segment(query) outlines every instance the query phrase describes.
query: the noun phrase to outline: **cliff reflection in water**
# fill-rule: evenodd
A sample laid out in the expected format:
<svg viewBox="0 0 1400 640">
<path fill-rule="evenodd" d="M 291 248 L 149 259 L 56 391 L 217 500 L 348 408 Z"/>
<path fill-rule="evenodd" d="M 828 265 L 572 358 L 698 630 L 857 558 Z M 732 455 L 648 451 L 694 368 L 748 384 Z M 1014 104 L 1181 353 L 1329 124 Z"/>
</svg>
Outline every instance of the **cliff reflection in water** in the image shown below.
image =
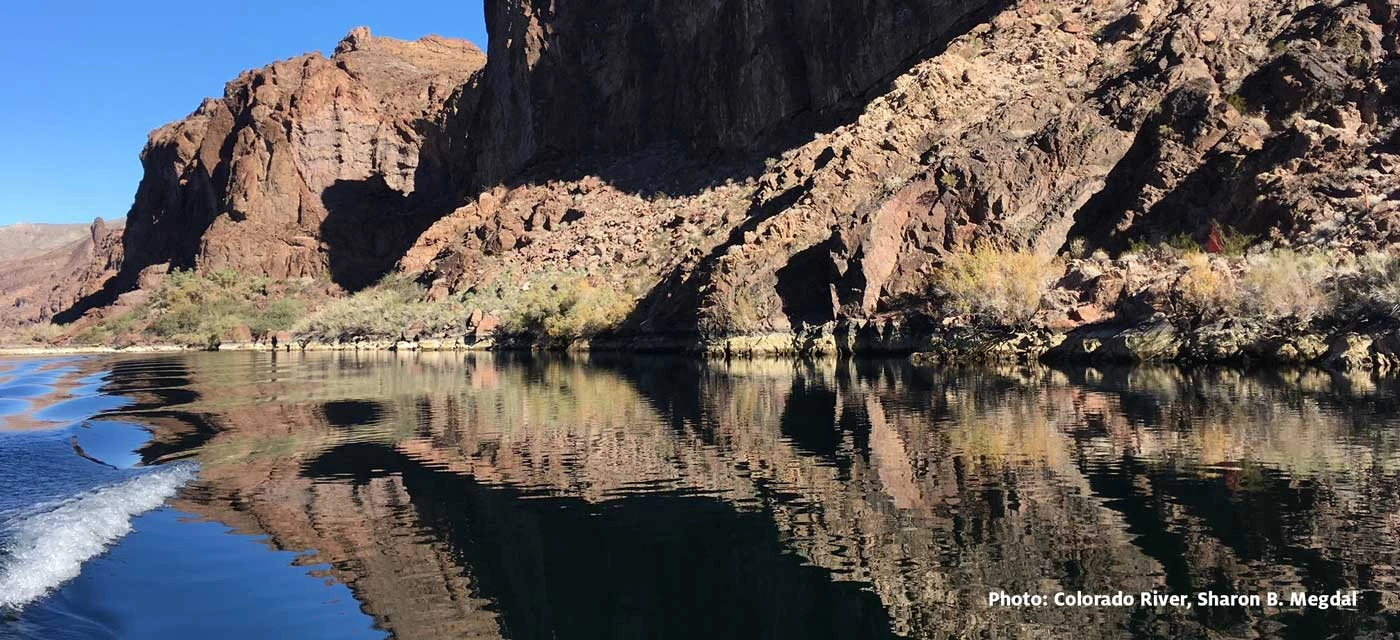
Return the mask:
<svg viewBox="0 0 1400 640">
<path fill-rule="evenodd" d="M 513 357 L 477 355 L 221 355 L 122 362 L 116 374 L 157 436 L 144 452 L 150 462 L 194 457 L 203 470 L 176 507 L 270 538 L 278 548 L 305 551 L 306 564 L 327 563 L 383 628 L 402 638 L 479 637 L 1033 637 L 1380 636 L 1398 628 L 1400 487 L 1395 388 L 1372 380 L 1335 380 L 1317 372 L 1248 375 L 1233 371 L 991 369 L 917 370 L 901 362 L 744 361 L 706 364 L 682 359 Z M 987 609 L 987 591 L 1326 592 L 1365 589 L 1360 610 L 1083 608 Z"/>
</svg>

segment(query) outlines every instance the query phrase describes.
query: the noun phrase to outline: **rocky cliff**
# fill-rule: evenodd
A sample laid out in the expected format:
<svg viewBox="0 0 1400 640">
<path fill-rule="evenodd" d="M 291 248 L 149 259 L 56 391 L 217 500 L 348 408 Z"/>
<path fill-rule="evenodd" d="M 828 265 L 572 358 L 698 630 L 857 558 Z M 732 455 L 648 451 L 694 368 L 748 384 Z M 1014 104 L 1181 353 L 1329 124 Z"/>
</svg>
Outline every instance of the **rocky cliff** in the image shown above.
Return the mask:
<svg viewBox="0 0 1400 640">
<path fill-rule="evenodd" d="M 1383 252 L 1400 240 L 1400 128 L 1396 128 L 1397 4 L 1392 0 L 1253 3 L 1246 0 L 876 1 L 806 4 L 614 0 L 588 7 L 534 0 L 488 1 L 489 58 L 467 43 L 432 37 L 409 44 L 353 32 L 330 58 L 309 55 L 246 73 L 188 118 L 154 132 L 142 159 L 147 169 L 129 219 L 120 278 L 63 317 L 68 320 L 136 285 L 138 273 L 153 266 L 239 269 L 276 278 L 329 277 L 348 289 L 361 288 L 395 266 L 431 288 L 433 297 L 481 291 L 506 298 L 528 288 L 532 273 L 578 273 L 611 282 L 639 299 L 622 331 L 712 336 L 799 332 L 805 328 L 926 312 L 928 276 L 947 254 L 986 239 L 1048 255 L 1072 246 L 1113 251 L 1186 233 L 1203 244 L 1212 226 L 1229 226 L 1272 244 Z"/>
<path fill-rule="evenodd" d="M 425 224 L 422 217 L 444 191 L 433 169 L 442 164 L 429 157 L 436 129 L 431 124 L 449 96 L 483 65 L 484 55 L 470 43 L 431 36 L 412 43 L 372 36 L 367 29 L 357 29 L 344 39 L 329 58 L 312 53 L 244 73 L 227 85 L 222 99 L 206 100 L 190 117 L 154 131 L 141 157 L 145 173 L 129 216 L 122 275 L 131 277 L 148 266 L 165 263 L 175 268 L 234 269 L 279 278 L 328 276 L 352 288 L 381 276 Z"/>
<path fill-rule="evenodd" d="M 772 137 L 799 121 L 810 126 L 839 115 L 842 107 L 903 70 L 998 5 L 997 0 L 863 0 L 794 4 L 775 1 L 708 0 L 681 4 L 656 0 L 610 0 L 601 4 L 523 0 L 498 0 L 485 3 L 492 43 L 468 140 L 473 152 L 473 186 L 489 186 L 514 178 L 520 169 L 537 160 L 591 154 L 609 155 L 658 144 L 674 144 L 696 150 L 771 150 Z"/>
<path fill-rule="evenodd" d="M 453 289 L 468 289 L 525 266 L 593 270 L 625 264 L 650 292 L 632 319 L 634 328 L 694 329 L 706 333 L 786 332 L 843 318 L 869 318 L 918 302 L 941 255 L 984 237 L 1050 254 L 1079 237 L 1091 248 L 1123 249 L 1133 239 L 1154 240 L 1185 232 L 1203 241 L 1213 222 L 1288 244 L 1313 244 L 1357 250 L 1385 247 L 1399 240 L 1395 126 L 1396 4 L 1383 2 L 1289 2 L 1264 4 L 1241 2 L 1020 2 L 937 48 L 874 93 L 841 124 L 791 148 L 760 148 L 761 164 L 709 165 L 698 189 L 687 189 L 683 160 L 619 156 L 587 178 L 533 174 L 527 184 L 488 192 L 426 233 L 403 265 Z M 720 126 L 686 111 L 692 141 L 752 140 L 769 126 L 741 116 Z M 523 49 L 548 47 L 552 30 L 527 30 Z M 648 120 L 620 142 L 642 142 L 664 119 Z M 607 130 L 618 125 L 611 115 L 587 119 Z M 654 104 L 667 104 L 669 95 L 653 91 Z M 716 106 L 716 114 L 749 113 Z"/>
</svg>

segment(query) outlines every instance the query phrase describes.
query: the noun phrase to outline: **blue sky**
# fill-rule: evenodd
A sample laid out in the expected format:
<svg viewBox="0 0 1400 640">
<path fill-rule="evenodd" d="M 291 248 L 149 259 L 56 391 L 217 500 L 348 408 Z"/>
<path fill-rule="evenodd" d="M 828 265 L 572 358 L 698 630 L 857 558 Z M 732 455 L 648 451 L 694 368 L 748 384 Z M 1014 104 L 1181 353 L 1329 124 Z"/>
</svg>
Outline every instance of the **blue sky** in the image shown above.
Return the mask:
<svg viewBox="0 0 1400 640">
<path fill-rule="evenodd" d="M 310 51 L 329 53 L 353 26 L 366 25 L 376 34 L 413 40 L 429 33 L 466 38 L 486 48 L 485 30 L 481 0 L 418 1 L 344 0 L 336 3 L 254 0 L 231 2 L 150 1 L 126 2 L 65 2 L 61 0 L 6 0 L 0 3 L 0 57 L 7 69 L 0 83 L 0 225 L 22 222 L 86 222 L 96 217 L 125 217 L 141 175 L 139 155 L 149 131 L 192 112 L 206 96 L 221 96 L 224 83 L 242 71 Z"/>
</svg>

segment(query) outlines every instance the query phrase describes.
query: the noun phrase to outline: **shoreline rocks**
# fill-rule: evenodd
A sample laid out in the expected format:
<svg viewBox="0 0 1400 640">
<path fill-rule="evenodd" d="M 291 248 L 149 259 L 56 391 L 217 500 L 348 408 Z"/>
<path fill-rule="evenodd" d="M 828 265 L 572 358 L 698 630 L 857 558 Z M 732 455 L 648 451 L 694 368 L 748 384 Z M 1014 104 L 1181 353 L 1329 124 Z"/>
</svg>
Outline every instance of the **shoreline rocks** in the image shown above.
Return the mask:
<svg viewBox="0 0 1400 640">
<path fill-rule="evenodd" d="M 1249 323 L 1219 323 L 1184 333 L 1161 316 L 1136 324 L 1121 326 L 1097 325 L 1060 333 L 1043 329 L 986 329 L 956 326 L 933 329 L 931 325 L 896 321 L 835 323 L 797 333 L 772 333 L 708 338 L 692 334 L 613 336 L 541 343 L 519 337 L 499 339 L 474 335 L 410 340 L 364 340 L 333 343 L 282 341 L 275 347 L 269 342 L 222 343 L 213 349 L 183 345 L 83 346 L 48 347 L 0 346 L 0 356 L 220 351 L 231 352 L 509 352 L 678 353 L 713 359 L 858 357 L 871 358 L 905 356 L 918 366 L 953 366 L 967 364 L 1055 364 L 1092 366 L 1110 364 L 1172 364 L 1186 367 L 1219 365 L 1284 367 L 1307 366 L 1338 372 L 1400 373 L 1400 328 L 1369 332 L 1341 331 L 1331 335 L 1302 329 L 1280 330 Z"/>
</svg>

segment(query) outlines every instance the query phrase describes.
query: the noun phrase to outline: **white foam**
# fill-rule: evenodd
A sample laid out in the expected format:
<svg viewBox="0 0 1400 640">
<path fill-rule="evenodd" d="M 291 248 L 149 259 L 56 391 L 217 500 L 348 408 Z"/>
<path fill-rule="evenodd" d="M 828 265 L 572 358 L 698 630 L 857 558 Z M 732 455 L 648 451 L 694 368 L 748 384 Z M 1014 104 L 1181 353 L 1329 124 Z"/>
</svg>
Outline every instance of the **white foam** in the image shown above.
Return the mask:
<svg viewBox="0 0 1400 640">
<path fill-rule="evenodd" d="M 9 541 L 1 557 L 4 564 L 0 569 L 0 608 L 20 607 L 42 596 L 63 583 L 79 575 L 83 563 L 102 552 L 112 543 L 130 532 L 132 517 L 160 506 L 182 486 L 196 476 L 196 465 L 182 464 L 157 469 L 113 485 L 107 486 L 55 504 L 51 507 L 19 519 L 5 533 Z"/>
</svg>

